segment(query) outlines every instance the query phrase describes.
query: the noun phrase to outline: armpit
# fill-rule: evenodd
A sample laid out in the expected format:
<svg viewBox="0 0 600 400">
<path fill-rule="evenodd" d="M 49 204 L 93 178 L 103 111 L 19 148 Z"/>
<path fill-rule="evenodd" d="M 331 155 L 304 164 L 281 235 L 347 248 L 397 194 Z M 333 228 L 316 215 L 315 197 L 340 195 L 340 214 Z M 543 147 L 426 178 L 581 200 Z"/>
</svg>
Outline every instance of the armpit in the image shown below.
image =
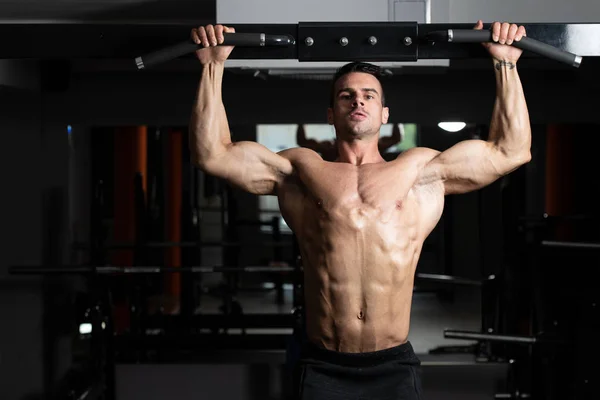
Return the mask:
<svg viewBox="0 0 600 400">
<path fill-rule="evenodd" d="M 429 202 L 433 200 L 439 199 L 443 199 L 445 191 L 444 185 L 443 181 L 439 180 L 433 180 L 432 182 L 426 183 L 422 181 L 417 184 L 413 189 L 417 198 L 420 202 Z"/>
<path fill-rule="evenodd" d="M 442 152 L 427 148 L 420 147 L 411 149 L 399 155 L 396 161 L 401 164 L 403 169 L 408 165 L 416 173 L 415 182 L 415 186 L 427 185 L 440 179 L 439 171 L 437 171 L 433 162 L 432 161 Z"/>
<path fill-rule="evenodd" d="M 444 190 L 444 184 L 440 181 L 436 181 L 426 185 L 421 185 L 413 189 L 414 196 L 419 208 L 419 214 L 421 217 L 423 233 L 425 237 L 433 230 L 439 221 L 443 212 L 445 200 Z"/>
</svg>

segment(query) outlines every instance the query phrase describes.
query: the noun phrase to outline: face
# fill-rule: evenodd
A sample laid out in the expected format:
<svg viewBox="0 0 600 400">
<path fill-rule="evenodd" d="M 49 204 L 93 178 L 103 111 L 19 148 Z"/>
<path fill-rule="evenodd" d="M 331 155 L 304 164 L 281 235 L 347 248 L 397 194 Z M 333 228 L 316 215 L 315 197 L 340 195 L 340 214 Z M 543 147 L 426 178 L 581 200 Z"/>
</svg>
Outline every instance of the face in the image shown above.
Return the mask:
<svg viewBox="0 0 600 400">
<path fill-rule="evenodd" d="M 342 138 L 363 138 L 374 135 L 378 135 L 381 125 L 387 123 L 390 110 L 382 105 L 382 88 L 377 78 L 369 74 L 360 72 L 355 72 L 344 75 L 335 83 L 333 107 L 328 109 L 328 123 L 335 126 L 337 136 Z"/>
</svg>

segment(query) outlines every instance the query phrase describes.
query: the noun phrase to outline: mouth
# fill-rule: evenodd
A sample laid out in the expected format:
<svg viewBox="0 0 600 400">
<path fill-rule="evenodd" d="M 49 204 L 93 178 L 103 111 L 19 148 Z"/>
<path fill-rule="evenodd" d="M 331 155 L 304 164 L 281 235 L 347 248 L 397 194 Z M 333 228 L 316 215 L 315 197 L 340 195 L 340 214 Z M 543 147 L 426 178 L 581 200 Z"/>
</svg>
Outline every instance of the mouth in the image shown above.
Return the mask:
<svg viewBox="0 0 600 400">
<path fill-rule="evenodd" d="M 349 115 L 351 119 L 360 120 L 366 119 L 367 117 L 368 116 L 364 113 L 357 111 L 350 113 Z"/>
</svg>

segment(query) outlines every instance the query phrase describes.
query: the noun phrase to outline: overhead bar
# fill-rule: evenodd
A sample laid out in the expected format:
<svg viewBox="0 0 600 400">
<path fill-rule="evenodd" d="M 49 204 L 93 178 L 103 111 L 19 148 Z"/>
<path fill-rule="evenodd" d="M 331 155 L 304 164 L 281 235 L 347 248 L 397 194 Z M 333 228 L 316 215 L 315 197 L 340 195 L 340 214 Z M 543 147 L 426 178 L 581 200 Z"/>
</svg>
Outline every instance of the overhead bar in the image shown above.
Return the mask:
<svg viewBox="0 0 600 400">
<path fill-rule="evenodd" d="M 458 43 L 471 43 L 492 42 L 491 30 L 451 29 L 427 32 L 424 36 L 419 34 L 420 25 L 416 22 L 370 22 L 354 23 L 332 22 L 305 22 L 298 24 L 296 34 L 281 34 L 282 37 L 296 38 L 296 40 L 278 41 L 266 46 L 295 46 L 295 57 L 300 61 L 397 61 L 406 62 L 419 60 L 419 45 L 434 46 L 439 42 Z M 511 45 L 578 68 L 583 57 L 526 36 Z M 135 63 L 138 69 L 143 69 L 158 63 L 168 61 L 203 48 L 202 44 L 198 45 L 187 40 L 136 58 Z M 248 33 L 226 33 L 223 45 L 231 45 L 234 41 L 245 47 L 265 47 L 264 41 L 249 41 L 237 39 L 237 35 L 249 35 Z M 261 33 L 263 38 L 267 33 Z M 258 53 L 255 58 L 260 58 Z"/>
</svg>

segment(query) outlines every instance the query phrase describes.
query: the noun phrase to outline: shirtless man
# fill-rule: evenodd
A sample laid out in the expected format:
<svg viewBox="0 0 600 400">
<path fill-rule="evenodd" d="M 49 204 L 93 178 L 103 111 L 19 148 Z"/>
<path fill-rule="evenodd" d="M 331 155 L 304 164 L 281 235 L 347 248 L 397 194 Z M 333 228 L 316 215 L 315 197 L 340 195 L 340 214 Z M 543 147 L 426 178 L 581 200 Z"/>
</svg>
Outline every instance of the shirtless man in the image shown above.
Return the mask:
<svg viewBox="0 0 600 400">
<path fill-rule="evenodd" d="M 232 142 L 221 92 L 224 63 L 233 48 L 215 45 L 223 40 L 223 32 L 235 32 L 232 28 L 211 25 L 191 30 L 192 40 L 205 46 L 196 53 L 203 67 L 196 101 L 190 121 L 190 146 L 193 163 L 203 170 L 249 192 L 260 195 L 277 195 L 285 220 L 297 236 L 303 262 L 307 338 L 298 370 L 298 396 L 302 399 L 417 399 L 422 397 L 417 369 L 419 362 L 407 340 L 415 270 L 423 243 L 441 217 L 445 195 L 463 193 L 479 189 L 529 162 L 531 139 L 529 116 L 516 64 L 523 51 L 509 44 L 525 35 L 525 27 L 496 22 L 492 26 L 494 43 L 483 43 L 491 55 L 496 82 L 496 96 L 488 140 L 465 140 L 443 152 L 425 148 L 415 148 L 404 152 L 391 162 L 385 162 L 378 150 L 379 128 L 389 120 L 377 66 L 363 63 L 352 63 L 340 69 L 333 80 L 332 107 L 328 109 L 328 120 L 336 129 L 338 152 L 337 162 L 326 162 L 314 151 L 303 148 L 289 149 L 276 154 L 256 142 Z M 483 29 L 482 20 L 473 29 Z"/>
</svg>

